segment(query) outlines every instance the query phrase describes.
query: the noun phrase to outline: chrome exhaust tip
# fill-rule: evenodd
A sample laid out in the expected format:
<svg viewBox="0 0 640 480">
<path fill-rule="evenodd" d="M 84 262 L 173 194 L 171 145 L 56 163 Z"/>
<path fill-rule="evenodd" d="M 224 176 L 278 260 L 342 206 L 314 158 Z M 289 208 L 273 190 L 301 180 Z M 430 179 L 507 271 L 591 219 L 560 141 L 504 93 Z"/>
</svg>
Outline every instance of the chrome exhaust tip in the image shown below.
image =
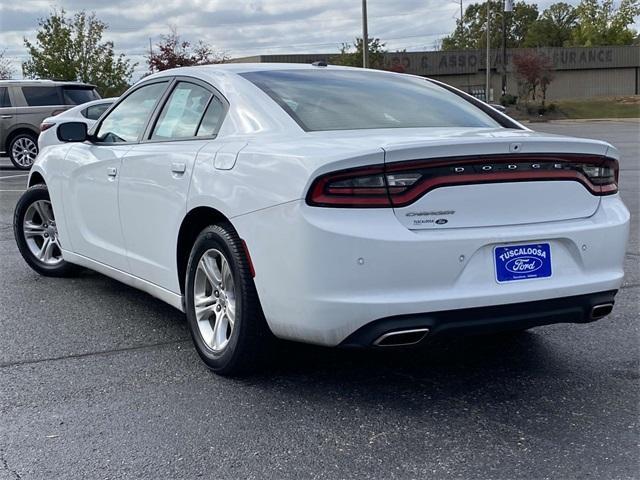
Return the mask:
<svg viewBox="0 0 640 480">
<path fill-rule="evenodd" d="M 377 338 L 373 343 L 373 345 L 381 347 L 394 347 L 415 345 L 421 341 L 429 332 L 429 328 L 416 328 L 418 329 L 397 330 L 386 333 Z"/>
<path fill-rule="evenodd" d="M 595 320 L 600 319 L 610 314 L 613 308 L 614 304 L 615 303 L 611 302 L 594 306 L 591 311 L 591 319 Z"/>
</svg>

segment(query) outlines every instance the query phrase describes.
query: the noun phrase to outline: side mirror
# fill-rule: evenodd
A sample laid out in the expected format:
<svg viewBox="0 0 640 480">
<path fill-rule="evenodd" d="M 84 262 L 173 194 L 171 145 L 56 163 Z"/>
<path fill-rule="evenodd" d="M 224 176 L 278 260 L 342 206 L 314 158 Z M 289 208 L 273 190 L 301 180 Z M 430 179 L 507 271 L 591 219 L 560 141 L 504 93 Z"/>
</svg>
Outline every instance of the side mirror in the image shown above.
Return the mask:
<svg viewBox="0 0 640 480">
<path fill-rule="evenodd" d="M 57 128 L 57 136 L 60 141 L 67 142 L 83 142 L 88 139 L 87 126 L 84 122 L 68 122 L 60 124 Z"/>
</svg>

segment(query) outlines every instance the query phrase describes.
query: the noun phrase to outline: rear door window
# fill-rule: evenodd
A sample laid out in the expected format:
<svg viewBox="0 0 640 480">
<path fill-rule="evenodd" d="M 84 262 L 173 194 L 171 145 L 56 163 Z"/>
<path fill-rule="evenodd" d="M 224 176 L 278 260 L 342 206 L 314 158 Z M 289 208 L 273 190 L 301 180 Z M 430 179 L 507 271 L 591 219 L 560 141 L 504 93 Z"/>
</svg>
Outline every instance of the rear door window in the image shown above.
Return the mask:
<svg viewBox="0 0 640 480">
<path fill-rule="evenodd" d="M 58 87 L 52 86 L 25 86 L 21 88 L 28 106 L 46 106 L 59 105 L 63 104 L 60 97 Z"/>
<path fill-rule="evenodd" d="M 92 105 L 83 110 L 82 111 L 82 115 L 86 118 L 92 120 L 97 120 L 111 105 L 111 103 L 106 103 L 104 104 Z"/>
<path fill-rule="evenodd" d="M 0 108 L 5 107 L 11 107 L 11 103 L 8 92 L 8 88 L 6 87 L 0 87 Z"/>
<path fill-rule="evenodd" d="M 156 140 L 179 139 L 194 137 L 206 107 L 212 95 L 208 90 L 198 85 L 186 82 L 179 82 L 171 94 L 170 98 L 164 106 L 159 118 L 156 124 L 151 139 Z"/>
<path fill-rule="evenodd" d="M 79 87 L 71 86 L 63 86 L 62 88 L 64 100 L 65 105 L 79 105 L 94 100 L 101 99 L 97 92 L 94 88 Z"/>
</svg>

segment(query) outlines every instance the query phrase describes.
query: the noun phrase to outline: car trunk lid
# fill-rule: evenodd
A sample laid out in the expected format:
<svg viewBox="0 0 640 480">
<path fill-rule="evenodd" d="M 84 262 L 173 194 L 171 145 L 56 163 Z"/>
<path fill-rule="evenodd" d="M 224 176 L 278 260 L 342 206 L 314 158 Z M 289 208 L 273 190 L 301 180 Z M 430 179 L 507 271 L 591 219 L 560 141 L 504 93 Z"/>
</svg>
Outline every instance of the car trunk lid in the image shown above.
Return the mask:
<svg viewBox="0 0 640 480">
<path fill-rule="evenodd" d="M 601 198 L 590 192 L 586 186 L 572 177 L 565 167 L 571 162 L 592 161 L 605 157 L 607 144 L 602 142 L 545 135 L 527 131 L 509 130 L 468 132 L 464 135 L 446 135 L 420 140 L 387 142 L 383 147 L 385 154 L 385 167 L 392 182 L 397 173 L 399 183 L 412 180 L 411 175 L 420 175 L 420 193 L 416 198 L 415 191 L 404 199 L 401 195 L 394 200 L 394 212 L 399 222 L 409 229 L 417 230 L 514 225 L 558 221 L 589 217 L 597 210 Z"/>
</svg>

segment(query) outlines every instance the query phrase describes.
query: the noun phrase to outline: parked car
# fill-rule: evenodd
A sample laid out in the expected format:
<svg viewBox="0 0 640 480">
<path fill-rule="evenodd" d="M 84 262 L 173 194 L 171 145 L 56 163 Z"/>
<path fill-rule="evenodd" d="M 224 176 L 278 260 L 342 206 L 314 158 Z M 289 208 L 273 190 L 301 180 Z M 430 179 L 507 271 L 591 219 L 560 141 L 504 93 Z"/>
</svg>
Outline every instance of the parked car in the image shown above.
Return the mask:
<svg viewBox="0 0 640 480">
<path fill-rule="evenodd" d="M 38 138 L 38 150 L 41 151 L 48 146 L 63 143 L 58 139 L 56 126 L 68 122 L 81 122 L 86 124 L 88 129 L 92 126 L 108 108 L 115 102 L 116 98 L 108 98 L 88 102 L 69 109 L 59 114 L 44 119 L 40 126 L 40 134 Z"/>
<path fill-rule="evenodd" d="M 396 73 L 317 65 L 228 64 L 168 70 L 145 78 L 125 93 L 88 133 L 84 122 L 64 123 L 55 128 L 64 144 L 48 148 L 36 161 L 15 213 L 14 231 L 21 254 L 34 271 L 51 276 L 70 275 L 81 265 L 148 292 L 185 313 L 196 349 L 208 367 L 221 374 L 238 374 L 260 365 L 274 337 L 322 345 L 385 348 L 418 344 L 442 333 L 527 328 L 559 322 L 587 323 L 609 314 L 623 279 L 623 264 L 629 231 L 629 213 L 618 194 L 618 151 L 606 142 L 535 133 L 471 96 L 436 81 Z"/>
<path fill-rule="evenodd" d="M 0 154 L 7 154 L 15 167 L 27 171 L 32 165 L 38 153 L 38 146 L 37 141 L 43 119 L 63 112 L 70 107 L 100 98 L 94 86 L 76 82 L 60 82 L 48 80 L 0 80 Z"/>
</svg>

